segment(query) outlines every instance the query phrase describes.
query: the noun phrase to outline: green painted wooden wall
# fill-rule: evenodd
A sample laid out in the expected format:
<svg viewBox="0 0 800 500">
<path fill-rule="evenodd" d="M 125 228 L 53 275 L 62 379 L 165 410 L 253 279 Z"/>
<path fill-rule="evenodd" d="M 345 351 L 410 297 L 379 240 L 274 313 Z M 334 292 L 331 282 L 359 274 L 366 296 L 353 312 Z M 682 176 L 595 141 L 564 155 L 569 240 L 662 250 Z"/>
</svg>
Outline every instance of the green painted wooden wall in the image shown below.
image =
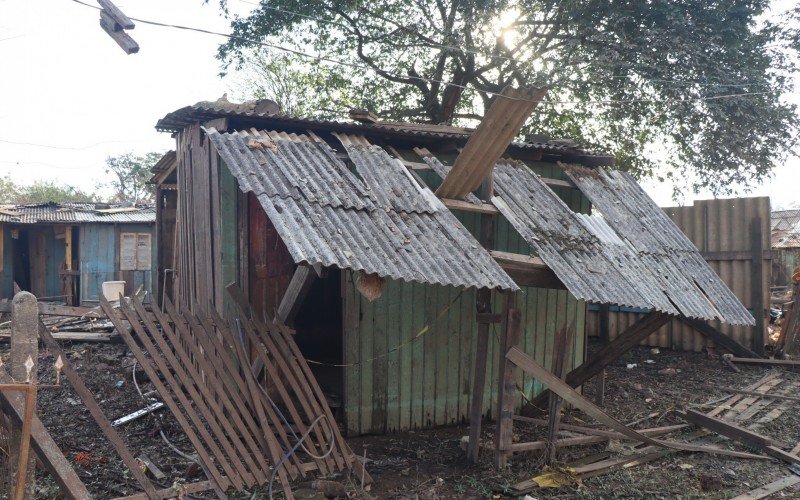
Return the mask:
<svg viewBox="0 0 800 500">
<path fill-rule="evenodd" d="M 468 421 L 477 333 L 475 318 L 476 290 L 388 280 L 386 289 L 378 300 L 370 304 L 354 287 L 355 273 L 345 271 L 343 284 L 344 306 L 344 401 L 347 435 L 378 433 L 456 423 Z M 517 305 L 522 311 L 523 332 L 521 347 L 549 369 L 555 331 L 567 325 L 574 324 L 576 339 L 571 356 L 573 367 L 581 363 L 585 353 L 585 302 L 577 300 L 564 290 L 525 288 L 517 293 Z M 500 324 L 491 327 L 483 414 L 492 415 L 498 382 Z M 497 225 L 496 249 L 526 254 L 531 254 L 531 248 L 502 217 Z M 590 204 L 576 189 L 559 188 L 555 191 L 576 211 L 589 212 Z M 540 383 L 519 372 L 518 385 L 528 398 L 542 391 Z M 564 179 L 562 171 L 552 164 L 531 163 L 539 175 Z M 473 234 L 478 235 L 480 220 L 476 214 L 457 213 L 458 217 Z M 424 181 L 435 190 L 437 182 L 432 172 L 422 171 Z M 495 293 L 494 311 L 501 311 L 500 294 Z"/>
</svg>

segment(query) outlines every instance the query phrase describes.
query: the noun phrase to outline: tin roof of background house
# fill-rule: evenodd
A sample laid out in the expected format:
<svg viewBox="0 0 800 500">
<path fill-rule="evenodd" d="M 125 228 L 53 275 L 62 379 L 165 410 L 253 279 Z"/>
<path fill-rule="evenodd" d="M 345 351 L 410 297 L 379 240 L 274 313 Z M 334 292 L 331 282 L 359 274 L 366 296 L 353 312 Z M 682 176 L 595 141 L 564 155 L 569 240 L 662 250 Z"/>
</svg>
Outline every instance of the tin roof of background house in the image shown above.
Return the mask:
<svg viewBox="0 0 800 500">
<path fill-rule="evenodd" d="M 631 176 L 623 172 L 565 166 L 566 173 L 603 216 L 594 216 L 574 213 L 532 170 L 520 162 L 501 162 L 495 166 L 495 191 L 494 204 L 553 271 L 575 297 L 593 302 L 651 309 L 675 315 L 711 320 L 718 319 L 728 324 L 754 325 L 753 317 L 704 260 L 696 248 L 664 212 L 646 194 Z"/>
<path fill-rule="evenodd" d="M 258 124 L 258 129 L 270 129 L 285 130 L 289 127 L 301 130 L 310 129 L 360 134 L 378 134 L 401 138 L 424 138 L 466 141 L 474 129 L 449 125 L 388 121 L 379 121 L 372 123 L 365 123 L 297 117 L 282 113 L 276 107 L 268 106 L 263 109 L 258 106 L 261 101 L 252 101 L 240 104 L 221 99 L 216 101 L 202 101 L 190 106 L 184 107 L 169 113 L 157 122 L 156 129 L 160 131 L 177 132 L 187 126 L 219 118 L 226 117 Z M 535 140 L 511 143 L 515 148 L 539 150 L 544 153 L 569 156 L 575 160 L 605 165 L 613 164 L 614 160 L 613 155 L 587 151 L 571 140 L 559 139 L 552 139 L 542 136 L 534 136 Z"/>
<path fill-rule="evenodd" d="M 498 288 L 515 290 L 519 288 L 471 234 L 428 188 L 419 184 L 399 161 L 392 159 L 382 148 L 371 145 L 363 137 L 339 136 L 355 166 L 356 173 L 351 172 L 328 144 L 303 135 L 264 131 L 221 133 L 212 128 L 205 131 L 239 184 L 240 189 L 256 195 L 296 263 L 346 268 L 400 280 L 452 286 Z"/>
<path fill-rule="evenodd" d="M 771 215 L 771 244 L 772 248 L 800 248 L 800 209 L 793 209 L 791 210 L 773 211 Z"/>
<path fill-rule="evenodd" d="M 155 208 L 151 206 L 136 206 L 126 207 L 116 204 L 86 203 L 49 203 L 17 205 L 0 205 L 0 223 L 27 224 L 66 223 L 74 224 L 89 223 L 155 223 Z"/>
</svg>

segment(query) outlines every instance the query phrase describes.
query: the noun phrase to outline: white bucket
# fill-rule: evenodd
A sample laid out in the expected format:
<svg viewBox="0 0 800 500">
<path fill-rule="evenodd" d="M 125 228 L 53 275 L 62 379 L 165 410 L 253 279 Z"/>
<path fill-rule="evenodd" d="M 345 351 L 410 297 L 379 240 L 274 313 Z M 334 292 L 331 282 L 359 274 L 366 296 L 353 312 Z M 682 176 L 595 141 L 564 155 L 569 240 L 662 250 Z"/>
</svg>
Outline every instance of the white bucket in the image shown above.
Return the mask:
<svg viewBox="0 0 800 500">
<path fill-rule="evenodd" d="M 124 294 L 125 281 L 108 281 L 102 283 L 102 292 L 104 297 L 109 301 L 118 301 L 121 294 Z"/>
</svg>

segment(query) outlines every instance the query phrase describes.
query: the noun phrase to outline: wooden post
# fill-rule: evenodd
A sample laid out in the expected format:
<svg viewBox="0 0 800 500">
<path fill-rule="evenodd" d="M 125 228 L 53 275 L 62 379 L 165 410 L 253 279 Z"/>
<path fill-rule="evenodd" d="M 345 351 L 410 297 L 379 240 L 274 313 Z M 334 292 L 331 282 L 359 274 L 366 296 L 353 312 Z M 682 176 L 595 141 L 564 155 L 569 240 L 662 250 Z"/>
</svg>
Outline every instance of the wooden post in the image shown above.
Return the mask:
<svg viewBox="0 0 800 500">
<path fill-rule="evenodd" d="M 513 417 L 517 391 L 516 378 L 517 370 L 516 366 L 505 358 L 507 351 L 519 344 L 521 336 L 521 314 L 519 309 L 513 307 L 515 303 L 516 294 L 507 292 L 504 297 L 504 326 L 500 349 L 499 376 L 496 431 L 495 438 L 495 465 L 498 469 L 503 468 L 507 465 L 513 436 Z"/>
<path fill-rule="evenodd" d="M 752 305 L 755 322 L 752 349 L 759 354 L 763 354 L 766 341 L 766 331 L 765 318 L 767 310 L 767 305 L 765 299 L 763 280 L 764 278 L 764 248 L 762 237 L 763 222 L 760 217 L 753 217 L 750 223 L 750 227 L 752 279 Z"/>
<path fill-rule="evenodd" d="M 35 296 L 28 292 L 18 292 L 12 300 L 11 319 L 11 336 L 10 340 L 11 356 L 11 375 L 17 383 L 37 384 L 38 350 L 38 329 L 39 321 L 37 300 Z M 25 478 L 17 477 L 17 465 L 13 460 L 11 465 L 14 470 L 15 484 L 19 481 L 26 481 L 25 499 L 35 499 L 35 468 L 36 460 L 35 456 L 31 456 L 29 460 Z M 12 456 L 18 456 L 21 451 L 19 447 L 22 436 L 21 427 L 13 432 L 12 447 Z M 29 411 L 36 412 L 35 393 L 32 407 Z M 24 405 L 18 409 L 20 413 L 24 415 L 25 410 Z"/>
<path fill-rule="evenodd" d="M 276 319 L 288 325 L 292 324 L 303 303 L 305 298 L 318 275 L 317 271 L 311 266 L 301 264 L 296 269 L 279 306 L 276 315 Z"/>
<path fill-rule="evenodd" d="M 599 339 L 602 346 L 607 345 L 610 341 L 610 304 L 601 304 L 599 312 Z M 604 368 L 603 370 L 599 372 L 595 378 L 595 403 L 599 406 L 604 406 L 604 399 L 606 372 Z"/>
<path fill-rule="evenodd" d="M 552 372 L 563 381 L 566 377 L 569 366 L 567 358 L 572 352 L 573 325 L 563 327 L 558 333 L 554 343 L 552 355 Z M 551 391 L 549 398 L 548 426 L 547 445 L 545 457 L 545 463 L 549 465 L 556 461 L 557 454 L 557 448 L 556 444 L 560 422 L 560 413 L 562 406 L 562 399 L 556 394 Z"/>
<path fill-rule="evenodd" d="M 477 332 L 477 342 L 475 355 L 470 414 L 470 431 L 467 452 L 468 458 L 473 462 L 477 463 L 479 457 L 482 415 L 486 377 L 489 332 L 490 324 L 485 322 L 479 322 Z M 481 214 L 479 241 L 486 250 L 490 250 L 494 247 L 495 233 L 495 217 L 490 214 Z M 492 289 L 482 288 L 477 291 L 476 306 L 477 315 L 491 313 L 492 301 Z M 488 200 L 493 196 L 493 175 L 491 174 L 485 179 L 481 189 L 481 199 Z"/>
</svg>

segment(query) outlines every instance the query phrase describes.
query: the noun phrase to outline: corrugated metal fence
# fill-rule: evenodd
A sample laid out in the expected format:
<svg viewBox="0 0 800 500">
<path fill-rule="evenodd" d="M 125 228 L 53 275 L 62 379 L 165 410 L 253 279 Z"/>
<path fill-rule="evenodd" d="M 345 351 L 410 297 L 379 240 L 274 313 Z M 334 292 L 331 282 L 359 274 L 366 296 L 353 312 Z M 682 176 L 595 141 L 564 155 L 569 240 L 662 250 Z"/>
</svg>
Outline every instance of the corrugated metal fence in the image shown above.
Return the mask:
<svg viewBox="0 0 800 500">
<path fill-rule="evenodd" d="M 714 270 L 756 318 L 756 327 L 720 325 L 718 321 L 711 324 L 743 345 L 758 351 L 762 348 L 766 334 L 765 312 L 768 308 L 771 270 L 770 261 L 770 201 L 767 196 L 746 198 L 720 199 L 695 201 L 693 206 L 664 208 L 666 212 L 697 247 Z M 643 344 L 688 351 L 699 351 L 711 342 L 678 320 L 673 320 L 643 342 Z M 611 306 L 609 336 L 613 338 L 644 315 L 645 310 Z M 597 335 L 599 328 L 599 307 L 591 305 L 587 321 L 587 330 L 590 335 Z M 754 260 L 753 254 L 761 256 Z"/>
</svg>

